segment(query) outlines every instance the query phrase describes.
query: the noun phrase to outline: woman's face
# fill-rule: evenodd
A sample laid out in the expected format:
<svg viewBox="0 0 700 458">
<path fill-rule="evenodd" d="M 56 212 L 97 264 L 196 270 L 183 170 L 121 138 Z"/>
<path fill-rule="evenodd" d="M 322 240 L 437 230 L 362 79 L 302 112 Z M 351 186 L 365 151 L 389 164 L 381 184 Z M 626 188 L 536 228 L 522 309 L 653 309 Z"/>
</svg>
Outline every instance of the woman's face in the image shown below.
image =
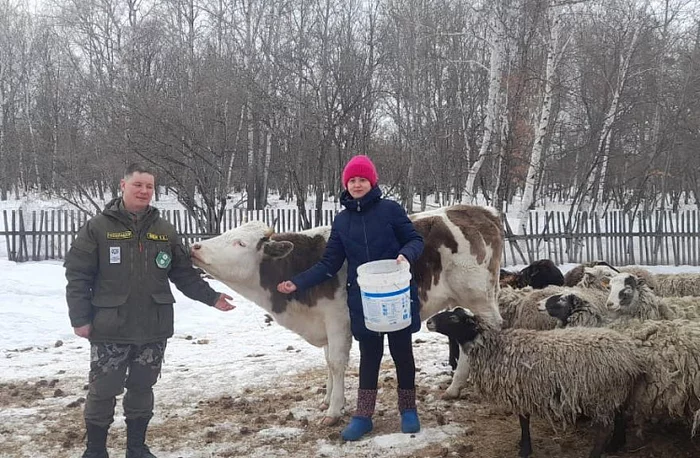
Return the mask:
<svg viewBox="0 0 700 458">
<path fill-rule="evenodd" d="M 370 181 L 365 178 L 361 177 L 353 177 L 348 181 L 347 185 L 347 189 L 353 199 L 359 199 L 365 195 L 371 190 L 371 186 Z"/>
</svg>

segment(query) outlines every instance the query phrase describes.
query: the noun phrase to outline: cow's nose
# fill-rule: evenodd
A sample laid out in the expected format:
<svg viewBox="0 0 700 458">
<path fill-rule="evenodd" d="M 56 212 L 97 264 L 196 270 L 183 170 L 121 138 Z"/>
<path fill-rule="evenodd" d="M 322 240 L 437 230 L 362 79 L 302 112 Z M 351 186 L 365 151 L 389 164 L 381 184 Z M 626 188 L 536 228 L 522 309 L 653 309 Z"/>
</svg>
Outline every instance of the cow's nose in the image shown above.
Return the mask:
<svg viewBox="0 0 700 458">
<path fill-rule="evenodd" d="M 194 243 L 196 244 L 193 244 L 192 249 L 195 250 L 199 250 L 201 247 L 202 246 L 198 243 Z"/>
</svg>

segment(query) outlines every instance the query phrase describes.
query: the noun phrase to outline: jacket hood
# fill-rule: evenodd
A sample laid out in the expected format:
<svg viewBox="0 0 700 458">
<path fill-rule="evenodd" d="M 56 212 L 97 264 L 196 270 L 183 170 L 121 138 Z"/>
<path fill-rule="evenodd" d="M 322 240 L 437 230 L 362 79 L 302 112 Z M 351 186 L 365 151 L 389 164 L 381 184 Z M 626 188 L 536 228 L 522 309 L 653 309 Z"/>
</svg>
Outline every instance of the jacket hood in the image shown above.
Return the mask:
<svg viewBox="0 0 700 458">
<path fill-rule="evenodd" d="M 341 195 L 340 202 L 347 210 L 360 212 L 370 207 L 380 199 L 382 195 L 381 189 L 377 186 L 375 186 L 364 196 L 359 199 L 353 199 L 349 192 L 346 189 Z"/>
</svg>

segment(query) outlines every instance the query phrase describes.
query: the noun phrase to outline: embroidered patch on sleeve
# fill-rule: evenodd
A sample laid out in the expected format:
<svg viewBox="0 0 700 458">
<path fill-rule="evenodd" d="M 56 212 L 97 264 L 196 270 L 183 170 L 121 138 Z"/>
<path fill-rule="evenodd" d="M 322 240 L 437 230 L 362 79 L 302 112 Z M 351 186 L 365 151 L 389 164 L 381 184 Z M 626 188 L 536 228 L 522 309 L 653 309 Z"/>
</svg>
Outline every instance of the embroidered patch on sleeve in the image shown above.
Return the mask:
<svg viewBox="0 0 700 458">
<path fill-rule="evenodd" d="M 134 236 L 133 232 L 128 230 L 129 231 L 113 232 L 107 232 L 105 237 L 109 240 L 123 240 L 132 239 Z"/>
<path fill-rule="evenodd" d="M 150 233 L 150 232 L 146 234 L 146 238 L 150 240 L 159 241 L 168 241 L 169 239 L 167 234 L 160 234 Z"/>
</svg>

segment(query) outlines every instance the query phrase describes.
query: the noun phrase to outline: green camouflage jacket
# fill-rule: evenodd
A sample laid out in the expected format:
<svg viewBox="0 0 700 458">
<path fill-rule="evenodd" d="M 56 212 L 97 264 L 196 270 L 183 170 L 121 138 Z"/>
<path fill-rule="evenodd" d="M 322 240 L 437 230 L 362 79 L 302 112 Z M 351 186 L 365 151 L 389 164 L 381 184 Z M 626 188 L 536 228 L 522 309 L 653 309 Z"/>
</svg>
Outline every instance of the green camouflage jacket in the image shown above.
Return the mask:
<svg viewBox="0 0 700 458">
<path fill-rule="evenodd" d="M 65 264 L 67 282 L 66 294 L 71 324 L 74 328 L 92 323 L 91 341 L 142 344 L 166 339 L 173 335 L 173 305 L 175 301 L 169 285 L 168 278 L 187 296 L 212 306 L 217 302 L 218 295 L 197 273 L 172 224 L 161 218 L 157 209 L 149 206 L 144 215 L 136 222 L 134 216 L 124 209 L 120 197 L 108 203 L 102 213 L 92 218 L 81 228 L 66 257 Z"/>
</svg>

